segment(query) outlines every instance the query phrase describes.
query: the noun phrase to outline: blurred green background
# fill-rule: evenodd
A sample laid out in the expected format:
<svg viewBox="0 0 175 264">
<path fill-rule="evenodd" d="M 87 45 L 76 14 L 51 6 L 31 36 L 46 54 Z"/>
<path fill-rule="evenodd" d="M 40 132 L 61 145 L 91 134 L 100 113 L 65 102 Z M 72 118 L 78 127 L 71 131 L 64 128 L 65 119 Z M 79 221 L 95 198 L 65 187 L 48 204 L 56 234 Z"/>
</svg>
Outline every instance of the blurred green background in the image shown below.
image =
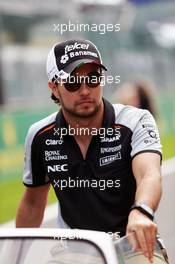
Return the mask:
<svg viewBox="0 0 175 264">
<path fill-rule="evenodd" d="M 175 156 L 175 36 L 175 5 L 174 1 L 138 1 L 83 1 L 73 0 L 65 1 L 61 0 L 49 2 L 43 0 L 35 1 L 25 1 L 25 6 L 21 0 L 12 1 L 7 4 L 5 0 L 1 0 L 0 7 L 0 224 L 14 218 L 24 189 L 22 182 L 22 177 L 25 136 L 30 125 L 34 122 L 57 110 L 57 106 L 50 100 L 50 94 L 47 88 L 47 77 L 45 71 L 45 64 L 48 51 L 54 43 L 69 38 L 86 38 L 92 40 L 99 48 L 102 54 L 104 63 L 108 69 L 108 74 L 113 76 L 120 75 L 121 84 L 109 84 L 104 89 L 104 96 L 111 101 L 115 101 L 113 95 L 120 85 L 125 82 L 145 80 L 153 84 L 155 88 L 155 103 L 157 110 L 157 121 L 163 147 L 163 160 Z M 103 34 L 96 32 L 68 31 L 63 34 L 54 30 L 54 24 L 69 23 L 77 23 L 115 24 L 120 23 L 121 32 L 107 32 Z M 49 203 L 56 201 L 53 189 L 49 195 Z"/>
</svg>

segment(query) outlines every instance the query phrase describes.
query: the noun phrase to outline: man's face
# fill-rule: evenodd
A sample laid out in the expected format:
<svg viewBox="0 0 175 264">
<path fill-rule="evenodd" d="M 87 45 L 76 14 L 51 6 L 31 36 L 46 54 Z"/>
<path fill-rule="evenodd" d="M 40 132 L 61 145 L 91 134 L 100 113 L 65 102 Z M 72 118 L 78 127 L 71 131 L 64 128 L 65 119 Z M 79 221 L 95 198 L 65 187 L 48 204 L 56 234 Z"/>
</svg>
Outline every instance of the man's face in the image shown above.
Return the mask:
<svg viewBox="0 0 175 264">
<path fill-rule="evenodd" d="M 91 73 L 92 72 L 99 72 L 99 67 L 96 65 L 90 63 L 84 64 L 75 70 L 73 75 L 81 77 L 83 81 L 82 82 L 80 87 L 77 91 L 71 92 L 66 89 L 64 83 L 60 84 L 54 89 L 51 90 L 54 94 L 59 100 L 63 110 L 64 111 L 74 116 L 81 118 L 87 118 L 93 116 L 99 110 L 100 106 L 102 103 L 102 88 L 100 84 L 96 87 L 89 87 L 85 82 L 83 77 L 84 77 Z"/>
</svg>

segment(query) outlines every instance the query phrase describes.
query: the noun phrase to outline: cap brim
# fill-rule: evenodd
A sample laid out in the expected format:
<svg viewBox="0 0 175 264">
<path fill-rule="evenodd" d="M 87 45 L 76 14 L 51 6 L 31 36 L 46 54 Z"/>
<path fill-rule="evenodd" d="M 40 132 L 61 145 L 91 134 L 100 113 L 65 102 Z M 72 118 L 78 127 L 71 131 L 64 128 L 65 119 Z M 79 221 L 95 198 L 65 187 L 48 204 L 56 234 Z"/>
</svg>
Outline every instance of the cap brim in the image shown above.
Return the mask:
<svg viewBox="0 0 175 264">
<path fill-rule="evenodd" d="M 90 59 L 79 59 L 81 60 L 77 60 L 71 63 L 65 68 L 64 67 L 64 71 L 65 71 L 70 74 L 76 69 L 74 68 L 80 67 L 81 65 L 89 63 L 97 65 L 106 71 L 107 71 L 107 68 L 103 65 L 94 60 Z"/>
</svg>

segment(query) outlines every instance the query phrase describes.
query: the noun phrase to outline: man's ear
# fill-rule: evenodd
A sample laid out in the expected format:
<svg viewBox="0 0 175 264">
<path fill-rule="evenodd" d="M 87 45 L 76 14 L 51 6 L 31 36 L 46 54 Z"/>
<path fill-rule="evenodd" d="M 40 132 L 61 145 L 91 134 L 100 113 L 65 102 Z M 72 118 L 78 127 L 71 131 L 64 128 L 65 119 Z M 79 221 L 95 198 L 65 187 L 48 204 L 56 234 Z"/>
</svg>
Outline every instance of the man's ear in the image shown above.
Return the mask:
<svg viewBox="0 0 175 264">
<path fill-rule="evenodd" d="M 54 83 L 49 81 L 48 83 L 48 87 L 52 90 L 53 93 L 53 89 L 54 91 L 56 87 L 56 83 L 55 85 Z"/>
<path fill-rule="evenodd" d="M 48 84 L 48 85 L 49 88 L 57 99 L 59 96 L 58 87 L 55 83 L 49 81 Z"/>
<path fill-rule="evenodd" d="M 48 84 L 49 89 L 53 92 L 51 93 L 55 93 L 54 94 L 58 91 L 58 86 L 54 83 L 49 81 Z"/>
</svg>

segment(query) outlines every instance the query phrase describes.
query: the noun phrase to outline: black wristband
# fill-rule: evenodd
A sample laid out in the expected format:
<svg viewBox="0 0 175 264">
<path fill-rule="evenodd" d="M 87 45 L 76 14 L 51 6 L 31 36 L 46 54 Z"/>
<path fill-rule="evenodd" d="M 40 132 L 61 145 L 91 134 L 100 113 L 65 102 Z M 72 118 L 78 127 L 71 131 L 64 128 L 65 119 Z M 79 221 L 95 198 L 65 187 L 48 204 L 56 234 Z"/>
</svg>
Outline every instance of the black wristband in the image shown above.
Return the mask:
<svg viewBox="0 0 175 264">
<path fill-rule="evenodd" d="M 145 215 L 151 220 L 153 221 L 154 217 L 154 215 L 153 210 L 146 205 L 144 204 L 134 204 L 131 208 L 131 210 L 136 209 Z"/>
</svg>

